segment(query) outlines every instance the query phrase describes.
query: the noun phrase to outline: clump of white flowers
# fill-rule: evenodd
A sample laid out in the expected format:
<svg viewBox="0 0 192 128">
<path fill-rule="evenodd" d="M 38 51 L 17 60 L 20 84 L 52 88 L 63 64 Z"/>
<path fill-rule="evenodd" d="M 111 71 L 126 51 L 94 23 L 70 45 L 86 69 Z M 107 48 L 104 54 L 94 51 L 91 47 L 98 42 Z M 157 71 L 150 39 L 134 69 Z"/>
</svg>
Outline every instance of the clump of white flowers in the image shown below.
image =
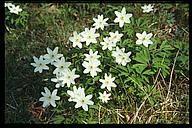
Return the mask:
<svg viewBox="0 0 192 128">
<path fill-rule="evenodd" d="M 23 11 L 22 10 L 19 5 L 17 6 L 13 5 L 15 4 L 9 3 L 5 3 L 5 5 L 4 6 L 8 8 L 11 14 L 12 13 L 17 14 L 18 16 L 19 12 Z"/>
<path fill-rule="evenodd" d="M 150 13 L 148 12 L 153 11 L 153 7 L 150 3 L 149 5 L 145 5 L 140 8 L 142 8 L 144 13 Z"/>
<path fill-rule="evenodd" d="M 131 59 L 129 58 L 131 54 L 131 52 L 125 53 L 125 48 L 119 49 L 118 45 L 116 48 L 116 51 L 112 51 L 112 56 L 116 58 L 116 63 L 121 64 L 124 66 L 128 63 L 131 62 Z"/>
<path fill-rule="evenodd" d="M 124 35 L 117 30 L 114 32 L 109 32 L 107 37 L 100 36 L 101 34 L 97 32 L 99 28 L 103 31 L 105 26 L 111 26 L 107 22 L 110 18 L 104 18 L 103 15 L 98 15 L 97 18 L 93 18 L 94 24 L 93 22 L 93 27 L 89 28 L 85 28 L 84 32 L 79 32 L 74 31 L 73 36 L 69 37 L 69 41 L 72 43 L 74 48 L 78 48 L 80 49 L 84 47 L 89 48 L 89 54 L 84 54 L 85 58 L 81 65 L 84 67 L 83 74 L 90 74 L 92 78 L 98 75 L 97 73 L 103 71 L 98 67 L 102 64 L 99 59 L 103 57 L 101 53 L 100 56 L 98 51 L 109 50 L 111 54 L 115 58 L 115 62 L 120 65 L 125 66 L 131 61 L 130 56 L 132 52 L 125 52 L 126 48 L 120 48 L 118 43 L 121 42 L 121 39 Z M 41 55 L 39 59 L 33 55 L 34 63 L 30 64 L 35 67 L 34 72 L 42 73 L 44 69 L 45 70 L 49 70 L 48 63 L 55 67 L 52 74 L 56 76 L 50 80 L 55 83 L 55 88 L 51 94 L 50 90 L 46 87 L 44 87 L 45 92 L 40 93 L 44 96 L 38 100 L 43 102 L 43 107 L 47 107 L 51 104 L 54 108 L 56 105 L 55 101 L 60 100 L 60 96 L 56 96 L 57 92 L 60 87 L 65 87 L 66 84 L 68 88 L 67 93 L 70 97 L 68 100 L 70 102 L 75 102 L 75 108 L 79 108 L 81 107 L 86 111 L 88 111 L 88 105 L 92 105 L 95 103 L 91 100 L 94 95 L 86 95 L 83 87 L 76 87 L 76 83 L 75 80 L 81 76 L 75 73 L 76 68 L 70 69 L 71 66 L 73 66 L 71 62 L 68 62 L 66 57 L 58 53 L 58 47 L 55 47 L 54 51 L 47 47 L 47 54 Z M 102 83 L 100 89 L 107 89 L 103 93 L 99 92 L 99 98 L 103 103 L 107 103 L 110 99 L 111 93 L 108 93 L 114 88 L 118 86 L 115 83 L 115 78 L 110 74 L 105 73 L 104 78 L 98 81 Z M 114 23 L 119 23 L 119 27 L 122 28 L 125 23 L 130 23 L 130 19 L 132 16 L 132 14 L 127 14 L 124 6 L 120 12 L 116 11 L 114 12 L 116 16 Z M 138 39 L 135 44 L 142 44 L 148 48 L 148 45 L 154 43 L 150 39 L 153 34 L 151 33 L 147 34 L 145 30 L 142 34 L 136 33 Z M 92 42 L 94 44 L 98 43 L 102 45 L 101 49 L 96 50 L 90 47 Z M 145 10 L 142 12 L 148 12 L 152 11 L 152 5 L 141 7 Z M 14 6 L 8 2 L 5 6 L 9 8 L 13 8 Z M 16 9 L 18 12 L 22 10 Z M 74 88 L 71 92 L 70 88 Z M 82 43 L 85 42 L 85 45 Z"/>
<path fill-rule="evenodd" d="M 82 66 L 86 69 L 82 72 L 86 74 L 89 73 L 90 73 L 90 74 L 92 77 L 97 76 L 97 72 L 99 72 L 103 71 L 99 68 L 97 67 L 101 64 L 98 58 L 102 57 L 99 55 L 97 55 L 98 51 L 97 50 L 94 54 L 92 50 L 93 49 L 90 49 L 89 54 L 83 54 L 86 56 L 85 60 L 82 64 Z"/>
<path fill-rule="evenodd" d="M 88 105 L 93 105 L 94 103 L 95 102 L 91 101 L 92 95 L 89 95 L 85 96 L 84 88 L 79 87 L 78 90 L 76 86 L 73 86 L 73 91 L 68 90 L 67 92 L 70 96 L 71 97 L 67 100 L 71 102 L 71 101 L 76 102 L 75 108 L 77 108 L 81 107 L 86 111 L 88 111 Z"/>
</svg>

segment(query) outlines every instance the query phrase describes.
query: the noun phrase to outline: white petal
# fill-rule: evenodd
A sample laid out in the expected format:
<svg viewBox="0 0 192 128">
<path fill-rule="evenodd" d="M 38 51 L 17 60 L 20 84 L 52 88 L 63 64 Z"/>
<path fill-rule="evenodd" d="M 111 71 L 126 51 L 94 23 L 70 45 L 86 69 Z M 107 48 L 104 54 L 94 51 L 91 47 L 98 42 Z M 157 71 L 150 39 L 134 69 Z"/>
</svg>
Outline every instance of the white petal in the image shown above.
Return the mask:
<svg viewBox="0 0 192 128">
<path fill-rule="evenodd" d="M 55 100 L 51 100 L 50 103 L 53 107 L 57 107 L 56 106 Z"/>
<path fill-rule="evenodd" d="M 138 39 L 136 42 L 136 44 L 142 44 L 144 42 L 142 40 Z"/>
<path fill-rule="evenodd" d="M 83 104 L 82 107 L 85 111 L 88 111 L 88 105 L 87 104 Z"/>
</svg>

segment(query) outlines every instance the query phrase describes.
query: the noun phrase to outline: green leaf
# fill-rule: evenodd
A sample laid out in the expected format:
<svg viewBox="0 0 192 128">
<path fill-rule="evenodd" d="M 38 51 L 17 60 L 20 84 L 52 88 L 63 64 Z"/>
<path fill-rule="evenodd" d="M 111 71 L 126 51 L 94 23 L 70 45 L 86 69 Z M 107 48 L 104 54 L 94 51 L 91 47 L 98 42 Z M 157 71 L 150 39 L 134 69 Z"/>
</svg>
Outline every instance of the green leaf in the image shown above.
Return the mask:
<svg viewBox="0 0 192 128">
<path fill-rule="evenodd" d="M 64 116 L 58 115 L 56 116 L 51 120 L 54 121 L 55 124 L 59 124 L 63 122 L 65 118 L 63 117 Z"/>
<path fill-rule="evenodd" d="M 147 70 L 145 71 L 141 74 L 151 75 L 156 74 L 154 72 L 150 70 Z"/>
<path fill-rule="evenodd" d="M 136 54 L 136 57 L 133 59 L 141 63 L 145 64 L 149 63 L 150 56 L 146 50 L 144 50 Z"/>
<path fill-rule="evenodd" d="M 118 65 L 118 68 L 124 70 L 122 71 L 128 72 L 127 68 L 123 66 Z"/>
<path fill-rule="evenodd" d="M 118 71 L 112 68 L 111 67 L 109 71 L 112 73 L 120 73 Z"/>
<path fill-rule="evenodd" d="M 149 81 L 148 77 L 147 77 L 143 75 L 141 77 L 147 82 L 149 83 Z"/>
<path fill-rule="evenodd" d="M 147 66 L 146 64 L 135 64 L 131 67 L 136 70 L 136 73 L 137 71 L 140 75 L 142 72 Z"/>
<path fill-rule="evenodd" d="M 165 51 L 170 50 L 174 50 L 174 48 L 173 48 L 169 45 L 167 41 L 163 41 L 160 47 L 160 49 Z"/>
</svg>

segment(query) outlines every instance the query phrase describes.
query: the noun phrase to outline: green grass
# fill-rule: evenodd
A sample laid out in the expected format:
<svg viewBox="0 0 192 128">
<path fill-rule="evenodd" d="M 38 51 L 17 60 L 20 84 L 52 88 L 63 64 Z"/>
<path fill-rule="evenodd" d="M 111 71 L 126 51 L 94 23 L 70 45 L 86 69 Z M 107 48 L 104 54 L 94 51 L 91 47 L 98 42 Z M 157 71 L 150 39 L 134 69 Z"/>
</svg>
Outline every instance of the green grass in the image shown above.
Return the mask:
<svg viewBox="0 0 192 128">
<path fill-rule="evenodd" d="M 68 97 L 62 97 L 65 99 L 59 107 L 61 109 L 55 109 L 47 108 L 43 113 L 40 119 L 35 116 L 39 110 L 43 111 L 41 104 L 38 100 L 41 96 L 40 92 L 43 91 L 43 87 L 48 83 L 42 80 L 51 75 L 49 73 L 43 75 L 33 72 L 33 67 L 29 64 L 33 61 L 32 56 L 38 56 L 45 53 L 47 47 L 53 48 L 57 46 L 59 47 L 59 52 L 69 57 L 72 56 L 68 50 L 71 46 L 67 42 L 73 31 L 83 31 L 85 26 L 90 27 L 93 22 L 92 18 L 97 16 L 99 14 L 103 14 L 111 19 L 115 19 L 114 11 L 120 9 L 124 6 L 128 8 L 128 12 L 132 12 L 135 17 L 139 17 L 142 15 L 141 4 L 78 4 L 74 3 L 68 4 L 37 4 L 31 3 L 29 4 L 19 4 L 23 9 L 29 13 L 26 25 L 22 26 L 7 25 L 5 36 L 5 119 L 5 123 L 53 123 L 53 119 L 55 123 L 123 123 L 127 124 L 134 123 L 149 123 L 153 124 L 162 123 L 166 123 L 189 124 L 189 118 L 189 63 L 189 51 L 188 47 L 189 43 L 189 24 L 188 20 L 189 14 L 188 10 L 189 8 L 188 4 L 156 4 L 155 7 L 157 10 L 153 17 L 154 18 L 148 17 L 147 20 L 152 20 L 155 24 L 151 26 L 150 31 L 154 33 L 161 40 L 168 39 L 173 46 L 179 48 L 178 56 L 176 56 L 177 51 L 175 51 L 174 55 L 171 59 L 172 64 L 169 68 L 174 70 L 170 70 L 167 79 L 160 73 L 152 79 L 157 79 L 155 86 L 156 92 L 151 94 L 151 97 L 155 97 L 157 90 L 159 91 L 158 103 L 153 105 L 150 103 L 149 98 L 143 99 L 139 102 L 135 102 L 138 100 L 136 96 L 131 93 L 125 93 L 120 97 L 115 97 L 111 104 L 100 104 L 98 108 L 91 108 L 88 113 L 78 109 L 73 109 L 67 102 Z M 120 94 L 126 91 L 120 86 L 115 93 Z M 135 26 L 135 31 L 141 30 L 149 25 L 142 27 Z M 166 98 L 169 90 L 169 97 L 168 100 Z M 173 64 L 175 58 L 176 60 L 175 65 Z M 171 88 L 169 88 L 171 78 Z M 170 15 L 174 13 L 174 17 Z M 171 33 L 168 32 L 171 28 Z"/>
</svg>

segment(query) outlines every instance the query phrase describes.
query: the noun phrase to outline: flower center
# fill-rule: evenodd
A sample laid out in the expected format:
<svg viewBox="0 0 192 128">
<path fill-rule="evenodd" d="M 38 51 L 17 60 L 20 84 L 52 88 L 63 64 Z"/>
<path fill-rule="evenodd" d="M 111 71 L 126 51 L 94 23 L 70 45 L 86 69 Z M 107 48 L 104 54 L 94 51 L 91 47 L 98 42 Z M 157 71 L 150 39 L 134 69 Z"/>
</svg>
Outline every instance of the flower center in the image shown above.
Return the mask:
<svg viewBox="0 0 192 128">
<path fill-rule="evenodd" d="M 93 66 L 90 66 L 90 69 L 93 69 Z"/>
<path fill-rule="evenodd" d="M 59 67 L 62 68 L 64 68 L 64 66 Z"/>
<path fill-rule="evenodd" d="M 70 79 L 70 76 L 66 77 L 69 79 Z"/>
<path fill-rule="evenodd" d="M 48 96 L 48 99 L 51 99 L 51 96 Z"/>
<path fill-rule="evenodd" d="M 109 81 L 106 81 L 106 84 L 109 84 Z"/>
<path fill-rule="evenodd" d="M 91 35 L 89 35 L 88 38 L 91 38 Z"/>
<path fill-rule="evenodd" d="M 124 17 L 123 16 L 119 19 L 124 20 Z"/>
<path fill-rule="evenodd" d="M 83 103 L 86 101 L 83 99 L 80 101 Z"/>
<path fill-rule="evenodd" d="M 142 41 L 146 40 L 145 36 L 142 40 Z"/>
</svg>

